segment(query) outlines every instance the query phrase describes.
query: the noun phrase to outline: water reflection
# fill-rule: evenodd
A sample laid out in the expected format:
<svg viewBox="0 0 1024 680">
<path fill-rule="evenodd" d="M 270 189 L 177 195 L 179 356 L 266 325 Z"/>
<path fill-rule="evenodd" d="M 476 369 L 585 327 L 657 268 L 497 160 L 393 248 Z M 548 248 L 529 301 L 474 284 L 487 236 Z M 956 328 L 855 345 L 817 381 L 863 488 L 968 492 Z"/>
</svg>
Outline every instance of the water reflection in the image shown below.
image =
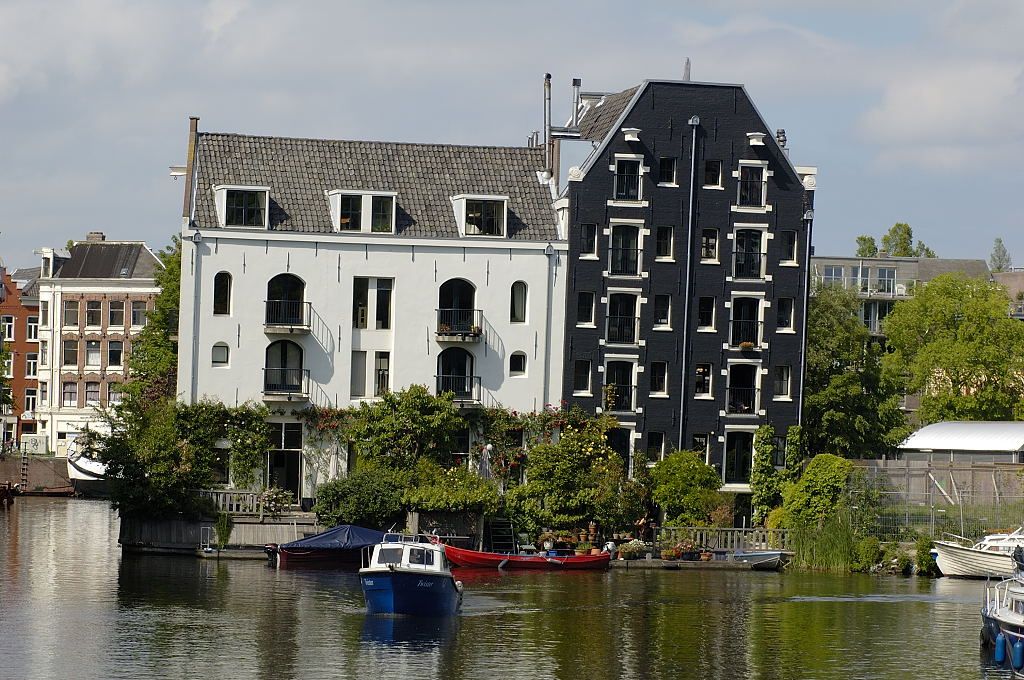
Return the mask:
<svg viewBox="0 0 1024 680">
<path fill-rule="evenodd" d="M 587 678 L 899 678 L 923 676 L 1009 678 L 1009 671 L 993 668 L 989 654 L 978 652 L 979 605 L 984 582 L 827 575 L 696 572 L 499 573 L 495 571 L 455 572 L 467 587 L 462 615 L 429 622 L 366 616 L 356 575 L 327 571 L 278 571 L 256 562 L 122 555 L 116 545 L 117 520 L 104 503 L 21 498 L 13 510 L 0 514 L 0 678 L 154 678 L 203 676 L 273 678 L 493 678 L 510 674 L 524 677 Z"/>
</svg>

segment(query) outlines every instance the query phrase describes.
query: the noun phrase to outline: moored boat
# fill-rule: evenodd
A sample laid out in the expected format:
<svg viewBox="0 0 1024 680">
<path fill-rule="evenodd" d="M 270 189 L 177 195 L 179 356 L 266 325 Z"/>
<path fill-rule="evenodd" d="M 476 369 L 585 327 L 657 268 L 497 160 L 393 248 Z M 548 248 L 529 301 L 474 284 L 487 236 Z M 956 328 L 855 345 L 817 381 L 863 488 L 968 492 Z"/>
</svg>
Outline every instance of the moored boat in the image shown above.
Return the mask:
<svg viewBox="0 0 1024 680">
<path fill-rule="evenodd" d="M 982 620 L 982 643 L 993 645 L 993 660 L 1000 665 L 1009 660 L 1014 676 L 1024 678 L 1024 583 L 1018 573 L 1013 577 L 1005 579 L 993 586 L 986 586 L 984 599 L 981 612 Z"/>
<path fill-rule="evenodd" d="M 67 470 L 69 478 L 77 495 L 95 498 L 109 497 L 108 481 L 106 476 L 107 468 L 106 464 L 91 456 L 89 451 L 77 445 L 77 440 L 72 440 L 69 444 L 67 450 Z"/>
<path fill-rule="evenodd" d="M 461 605 L 463 585 L 452 576 L 443 546 L 424 535 L 412 536 L 388 533 L 384 535 L 382 541 L 369 549 L 366 565 L 358 571 L 369 614 L 386 614 L 416 616 L 443 616 L 455 614 Z"/>
<path fill-rule="evenodd" d="M 1024 546 L 1024 526 L 1009 534 L 995 534 L 987 535 L 979 541 L 969 546 L 957 541 L 934 541 L 934 550 L 937 567 L 944 576 L 977 578 L 994 577 L 1011 577 L 1015 570 L 1012 554 L 1015 548 Z"/>
<path fill-rule="evenodd" d="M 770 550 L 768 551 L 736 551 L 731 557 L 732 561 L 749 564 L 751 569 L 761 571 L 777 571 L 785 564 L 785 553 L 780 550 Z"/>
<path fill-rule="evenodd" d="M 362 565 L 361 557 L 364 548 L 380 543 L 385 536 L 385 532 L 352 525 L 339 525 L 318 534 L 284 544 L 267 544 L 264 549 L 272 565 L 284 569 L 297 567 L 346 569 L 356 572 Z"/>
<path fill-rule="evenodd" d="M 453 566 L 466 567 L 509 569 L 558 570 L 601 569 L 607 568 L 610 562 L 610 554 L 606 552 L 595 555 L 582 555 L 560 556 L 510 554 L 478 551 L 460 548 L 450 545 L 444 545 L 444 552 Z"/>
</svg>

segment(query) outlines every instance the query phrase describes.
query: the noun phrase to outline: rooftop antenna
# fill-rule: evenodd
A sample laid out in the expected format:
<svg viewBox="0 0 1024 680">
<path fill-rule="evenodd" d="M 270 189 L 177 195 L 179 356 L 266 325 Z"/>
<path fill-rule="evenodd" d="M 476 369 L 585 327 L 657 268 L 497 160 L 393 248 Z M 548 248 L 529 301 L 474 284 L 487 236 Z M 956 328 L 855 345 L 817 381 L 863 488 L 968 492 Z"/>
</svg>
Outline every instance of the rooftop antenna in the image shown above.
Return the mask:
<svg viewBox="0 0 1024 680">
<path fill-rule="evenodd" d="M 691 62 L 689 57 L 687 57 L 684 66 L 683 81 L 689 82 L 691 79 Z"/>
</svg>

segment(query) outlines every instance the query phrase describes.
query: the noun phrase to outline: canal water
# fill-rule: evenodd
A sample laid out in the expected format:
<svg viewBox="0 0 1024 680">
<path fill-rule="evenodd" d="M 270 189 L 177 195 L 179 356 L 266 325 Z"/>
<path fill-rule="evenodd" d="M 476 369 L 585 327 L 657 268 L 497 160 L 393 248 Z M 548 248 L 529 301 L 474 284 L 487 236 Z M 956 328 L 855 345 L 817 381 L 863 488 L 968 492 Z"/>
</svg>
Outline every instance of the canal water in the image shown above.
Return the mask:
<svg viewBox="0 0 1024 680">
<path fill-rule="evenodd" d="M 6 513 L 0 511 L 0 678 L 347 678 L 358 679 L 645 678 L 1008 678 L 1009 671 L 993 668 L 986 653 L 979 651 L 979 605 L 983 582 L 882 577 L 694 571 L 611 571 L 598 573 L 468 574 L 463 614 L 445 623 L 365 617 L 358 581 L 353 574 L 272 570 L 262 562 L 201 560 L 195 558 L 121 555 L 116 542 L 118 520 L 105 502 L 78 500 L 22 498 Z"/>
</svg>

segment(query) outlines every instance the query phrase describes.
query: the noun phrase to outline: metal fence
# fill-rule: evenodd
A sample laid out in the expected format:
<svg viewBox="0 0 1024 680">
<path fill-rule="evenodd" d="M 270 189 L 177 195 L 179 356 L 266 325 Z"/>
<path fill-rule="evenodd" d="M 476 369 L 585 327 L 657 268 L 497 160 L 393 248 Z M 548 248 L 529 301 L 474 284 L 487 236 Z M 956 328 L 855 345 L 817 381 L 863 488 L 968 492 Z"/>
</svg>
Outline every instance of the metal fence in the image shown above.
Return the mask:
<svg viewBox="0 0 1024 680">
<path fill-rule="evenodd" d="M 855 529 L 863 535 L 873 535 L 884 541 L 909 541 L 921 536 L 939 539 L 948 534 L 972 538 L 999 531 L 1011 531 L 1024 524 L 1024 496 L 1001 496 L 998 501 L 991 498 L 976 498 L 966 495 L 958 495 L 951 504 L 942 494 L 914 493 L 899 491 L 873 492 L 869 498 L 862 494 L 852 494 L 850 505 Z"/>
</svg>

